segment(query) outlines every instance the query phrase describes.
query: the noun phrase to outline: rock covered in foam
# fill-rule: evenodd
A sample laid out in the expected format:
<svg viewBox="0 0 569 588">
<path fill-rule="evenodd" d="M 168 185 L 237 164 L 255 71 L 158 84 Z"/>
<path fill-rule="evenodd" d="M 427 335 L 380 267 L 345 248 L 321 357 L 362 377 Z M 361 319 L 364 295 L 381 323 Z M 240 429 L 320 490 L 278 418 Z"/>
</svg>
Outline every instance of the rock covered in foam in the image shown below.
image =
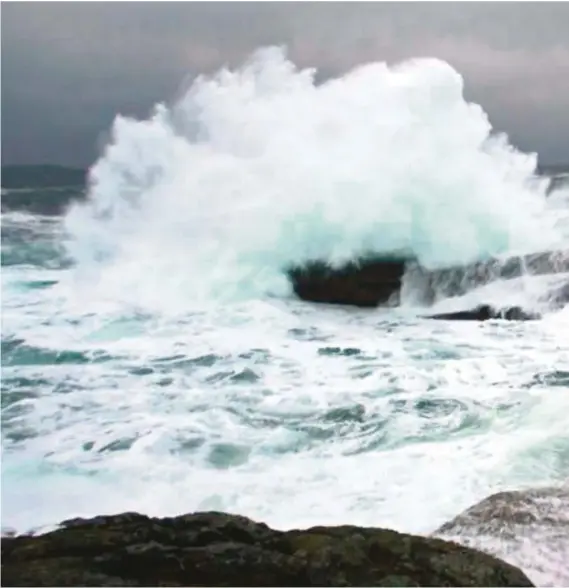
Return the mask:
<svg viewBox="0 0 569 588">
<path fill-rule="evenodd" d="M 549 487 L 518 491 L 501 492 L 488 497 L 445 524 L 435 532 L 436 536 L 458 541 L 466 545 L 484 550 L 513 564 L 522 566 L 536 583 L 541 586 L 569 586 L 569 486 L 563 487 Z"/>
<path fill-rule="evenodd" d="M 414 536 L 383 529 L 348 526 L 315 528 L 282 532 L 240 516 L 213 512 L 158 519 L 132 513 L 68 521 L 60 529 L 40 536 L 4 538 L 2 542 L 2 585 L 21 586 L 187 586 L 191 585 L 212 586 L 532 586 L 526 575 L 517 568 L 481 552 L 439 539 Z"/>
<path fill-rule="evenodd" d="M 508 280 L 518 278 L 524 275 L 539 276 L 569 272 L 569 250 L 543 252 L 500 259 L 494 259 L 438 270 L 429 270 L 420 266 L 415 259 L 402 257 L 383 259 L 375 257 L 357 260 L 334 269 L 321 260 L 289 269 L 288 274 L 295 293 L 302 300 L 321 303 L 350 305 L 362 307 L 397 304 L 402 291 L 404 278 L 413 283 L 415 288 L 421 291 L 420 297 L 424 303 L 430 304 L 439 296 L 445 297 L 461 295 L 473 288 L 499 280 Z M 512 309 L 505 314 L 511 315 L 511 320 L 519 320 L 528 317 L 530 313 Z M 495 311 L 496 316 L 490 318 L 506 317 L 504 312 Z M 558 298 L 568 297 L 568 291 L 560 291 Z"/>
<path fill-rule="evenodd" d="M 424 291 L 424 297 L 428 300 L 432 300 L 435 296 L 442 297 L 463 295 L 473 288 L 489 284 L 498 280 L 510 280 L 526 276 L 540 276 L 561 274 L 569 271 L 569 250 L 541 252 L 518 256 L 512 256 L 504 258 L 494 258 L 460 266 L 434 270 L 428 270 L 415 263 L 410 265 L 408 272 L 416 286 L 420 286 Z"/>
<path fill-rule="evenodd" d="M 567 283 L 559 284 L 550 290 L 547 294 L 542 297 L 542 301 L 550 307 L 554 309 L 559 309 L 563 307 L 569 303 L 569 281 L 565 282 Z"/>
</svg>

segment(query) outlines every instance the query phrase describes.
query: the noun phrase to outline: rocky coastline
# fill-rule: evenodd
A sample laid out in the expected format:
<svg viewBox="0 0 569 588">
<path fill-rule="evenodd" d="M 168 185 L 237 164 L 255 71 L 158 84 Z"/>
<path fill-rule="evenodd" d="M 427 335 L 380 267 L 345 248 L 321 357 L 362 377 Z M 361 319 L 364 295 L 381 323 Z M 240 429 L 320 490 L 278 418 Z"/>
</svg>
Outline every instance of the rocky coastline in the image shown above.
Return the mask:
<svg viewBox="0 0 569 588">
<path fill-rule="evenodd" d="M 334 268 L 319 260 L 300 266 L 289 268 L 288 275 L 296 295 L 302 300 L 315 303 L 346 305 L 364 308 L 374 308 L 380 306 L 395 306 L 399 304 L 407 281 L 412 281 L 414 291 L 419 292 L 420 302 L 427 308 L 439 298 L 463 295 L 474 287 L 484 286 L 498 280 L 510 280 L 524 276 L 542 276 L 569 273 L 569 250 L 542 252 L 500 259 L 494 258 L 465 265 L 434 270 L 429 270 L 421 266 L 416 259 L 394 254 L 391 258 L 379 258 L 372 255 Z M 494 308 L 485 305 L 471 309 L 467 308 L 455 313 L 440 315 L 434 314 L 425 318 L 452 320 L 487 320 L 497 318 L 512 320 L 526 320 L 538 317 L 520 308 Z M 557 308 L 569 303 L 569 282 L 558 288 L 549 302 Z"/>
<path fill-rule="evenodd" d="M 352 526 L 318 527 L 302 530 L 279 531 L 243 516 L 217 512 L 196 513 L 167 518 L 152 518 L 135 512 L 64 521 L 56 530 L 39 535 L 3 536 L 2 541 L 2 586 L 383 586 L 534 586 L 524 571 L 489 552 L 477 537 L 503 538 L 505 547 L 497 550 L 504 559 L 521 564 L 516 557 L 529 533 L 537 531 L 535 550 L 550 551 L 553 558 L 550 563 L 555 566 L 569 554 L 569 519 L 565 515 L 569 492 L 558 488 L 494 494 L 447 523 L 430 536 L 416 536 L 387 529 Z M 538 565 L 548 567 L 543 557 Z"/>
</svg>

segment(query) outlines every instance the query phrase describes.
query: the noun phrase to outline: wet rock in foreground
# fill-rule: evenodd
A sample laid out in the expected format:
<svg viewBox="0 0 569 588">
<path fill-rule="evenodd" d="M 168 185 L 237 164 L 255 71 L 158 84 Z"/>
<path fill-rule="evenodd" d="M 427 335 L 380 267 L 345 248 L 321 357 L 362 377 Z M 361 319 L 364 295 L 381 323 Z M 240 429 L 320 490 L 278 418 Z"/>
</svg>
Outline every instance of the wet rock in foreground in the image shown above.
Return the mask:
<svg viewBox="0 0 569 588">
<path fill-rule="evenodd" d="M 518 569 L 489 555 L 443 540 L 402 534 L 388 530 L 350 526 L 313 528 L 299 531 L 280 532 L 244 517 L 220 513 L 201 513 L 162 519 L 147 517 L 134 513 L 68 521 L 58 530 L 39 536 L 2 538 L 2 585 L 17 586 L 350 586 L 533 586 L 525 574 Z"/>
<path fill-rule="evenodd" d="M 451 540 L 476 548 L 481 548 L 516 565 L 523 566 L 538 586 L 569 586 L 569 486 L 559 488 L 549 487 L 519 491 L 501 492 L 488 497 L 445 524 L 435 532 L 436 536 Z"/>
</svg>

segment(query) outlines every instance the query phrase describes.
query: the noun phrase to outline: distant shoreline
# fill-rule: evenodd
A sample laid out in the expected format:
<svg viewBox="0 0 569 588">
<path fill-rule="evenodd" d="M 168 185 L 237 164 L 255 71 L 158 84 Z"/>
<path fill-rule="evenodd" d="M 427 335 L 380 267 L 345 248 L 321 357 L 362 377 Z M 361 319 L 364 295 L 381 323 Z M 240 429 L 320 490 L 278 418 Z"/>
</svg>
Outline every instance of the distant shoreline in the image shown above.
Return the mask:
<svg viewBox="0 0 569 588">
<path fill-rule="evenodd" d="M 22 211 L 44 215 L 60 215 L 64 213 L 72 202 L 84 199 L 86 195 L 86 184 L 88 168 L 69 167 L 49 164 L 39 164 L 37 165 L 2 165 L 1 170 L 1 207 L 3 212 L 14 211 Z M 568 184 L 569 168 L 569 163 L 538 166 L 537 172 L 539 176 L 551 178 L 547 191 L 548 194 L 559 186 Z"/>
<path fill-rule="evenodd" d="M 12 189 L 42 187 L 42 188 L 69 185 L 84 185 L 89 168 L 51 164 L 10 164 L 1 166 L 1 188 L 6 189 Z M 539 175 L 550 176 L 560 174 L 569 173 L 569 163 L 539 164 L 537 170 Z"/>
<path fill-rule="evenodd" d="M 44 188 L 66 186 L 84 186 L 87 173 L 87 168 L 68 167 L 64 166 L 47 164 L 39 164 L 37 165 L 2 165 L 1 170 L 1 186 L 3 190 L 9 190 L 27 188 Z"/>
<path fill-rule="evenodd" d="M 540 165 L 538 165 L 538 173 L 541 175 L 545 175 L 549 176 L 554 175 L 569 173 L 569 162 L 564 164 Z"/>
<path fill-rule="evenodd" d="M 73 202 L 84 199 L 86 194 L 86 183 L 87 169 L 75 168 L 53 165 L 20 165 L 16 166 L 1 166 L 1 212 L 10 212 L 14 211 L 51 216 L 58 216 L 63 214 Z"/>
</svg>

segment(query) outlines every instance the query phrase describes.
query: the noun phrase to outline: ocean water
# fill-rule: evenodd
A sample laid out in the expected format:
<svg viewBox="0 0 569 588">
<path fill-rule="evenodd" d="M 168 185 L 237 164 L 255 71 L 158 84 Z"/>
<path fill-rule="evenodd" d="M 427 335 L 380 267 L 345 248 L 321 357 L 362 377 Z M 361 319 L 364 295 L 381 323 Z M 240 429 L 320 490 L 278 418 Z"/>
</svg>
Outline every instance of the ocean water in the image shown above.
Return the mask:
<svg viewBox="0 0 569 588">
<path fill-rule="evenodd" d="M 545 313 L 541 321 L 469 323 L 429 321 L 414 300 L 411 282 L 399 308 L 368 310 L 307 304 L 293 298 L 285 268 L 317 258 L 337 265 L 366 253 L 410 252 L 432 269 L 488 256 L 569 247 L 569 191 L 562 186 L 546 198 L 547 182 L 535 177 L 536 157 L 516 151 L 503 135 L 495 135 L 481 106 L 465 102 L 461 75 L 444 62 L 424 59 L 392 66 L 371 63 L 317 86 L 311 70 L 298 70 L 279 48 L 260 50 L 238 69 L 198 79 L 169 104 L 158 105 L 147 120 L 116 119 L 109 145 L 90 171 L 87 202 L 74 204 L 65 215 L 48 217 L 11 212 L 2 215 L 2 526 L 22 530 L 52 527 L 65 518 L 134 510 L 157 516 L 201 510 L 222 510 L 247 515 L 279 528 L 345 523 L 391 527 L 406 532 L 429 533 L 470 505 L 496 491 L 566 483 L 569 476 L 569 309 L 548 309 L 547 294 L 569 275 L 498 282 L 437 303 L 436 310 L 468 308 L 477 303 L 516 304 Z M 561 577 L 559 567 L 535 572 L 526 560 L 527 572 L 544 585 Z"/>
</svg>

